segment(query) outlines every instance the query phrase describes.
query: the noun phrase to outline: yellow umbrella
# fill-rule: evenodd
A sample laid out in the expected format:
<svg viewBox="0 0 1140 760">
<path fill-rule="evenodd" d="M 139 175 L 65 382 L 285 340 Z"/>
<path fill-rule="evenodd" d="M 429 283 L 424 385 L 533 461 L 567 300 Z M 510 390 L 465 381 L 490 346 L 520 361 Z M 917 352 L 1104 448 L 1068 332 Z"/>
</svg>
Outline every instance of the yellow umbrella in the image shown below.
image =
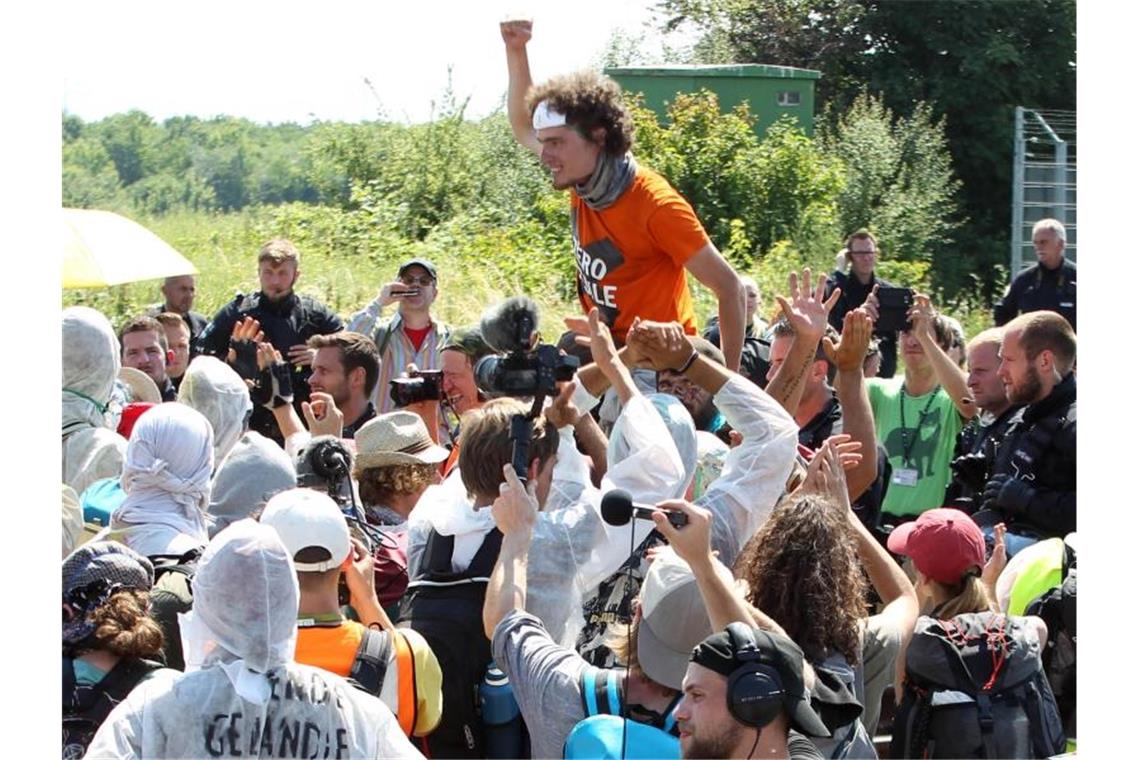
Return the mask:
<svg viewBox="0 0 1140 760">
<path fill-rule="evenodd" d="M 65 288 L 99 287 L 197 273 L 195 266 L 171 246 L 145 227 L 125 217 L 108 211 L 62 208 L 64 228 L 62 281 Z"/>
</svg>

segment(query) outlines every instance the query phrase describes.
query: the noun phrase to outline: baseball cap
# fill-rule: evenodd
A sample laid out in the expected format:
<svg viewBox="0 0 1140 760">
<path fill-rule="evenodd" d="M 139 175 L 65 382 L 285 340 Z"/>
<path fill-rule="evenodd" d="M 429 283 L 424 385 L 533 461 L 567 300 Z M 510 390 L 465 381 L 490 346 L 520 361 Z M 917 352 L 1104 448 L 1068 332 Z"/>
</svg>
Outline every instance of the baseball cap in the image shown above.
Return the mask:
<svg viewBox="0 0 1140 760">
<path fill-rule="evenodd" d="M 759 654 L 759 661 L 774 668 L 778 673 L 783 690 L 784 707 L 789 716 L 792 727 L 809 736 L 830 737 L 831 733 L 811 705 L 810 696 L 803 679 L 803 653 L 799 646 L 786 636 L 757 628 L 751 628 L 742 623 L 732 623 L 742 629 L 749 630 Z M 705 637 L 692 651 L 690 661 L 707 668 L 727 678 L 746 662 L 740 657 L 728 629 Z"/>
<path fill-rule="evenodd" d="M 477 325 L 455 328 L 451 331 L 439 351 L 458 351 L 466 355 L 470 360 L 472 364 L 485 356 L 491 355 L 496 352 L 485 342 Z"/>
<path fill-rule="evenodd" d="M 887 546 L 891 552 L 910 557 L 918 571 L 927 577 L 947 585 L 957 584 L 969 568 L 976 567 L 980 570 L 985 565 L 985 544 L 982 531 L 970 517 L 959 510 L 943 508 L 925 511 L 915 521 L 902 524 L 894 529 L 888 537 Z"/>
<path fill-rule="evenodd" d="M 437 271 L 433 263 L 426 259 L 417 257 L 408 260 L 401 264 L 397 273 L 397 277 L 402 276 L 406 270 L 414 266 L 419 266 L 427 271 L 433 280 L 438 280 Z"/>
<path fill-rule="evenodd" d="M 688 564 L 668 548 L 659 551 L 649 567 L 640 592 L 641 619 L 637 628 L 637 659 L 643 672 L 655 682 L 679 691 L 681 687 L 693 647 L 712 632 L 711 624 L 695 578 Z M 715 571 L 732 585 L 733 579 L 730 571 L 719 562 L 714 562 Z"/>
<path fill-rule="evenodd" d="M 323 572 L 338 566 L 348 557 L 351 549 L 350 535 L 345 518 L 337 505 L 329 496 L 311 489 L 295 488 L 278 493 L 268 501 L 259 521 L 274 528 L 290 555 L 295 558 L 301 550 L 312 547 L 324 548 L 331 558 L 320 562 L 294 562 L 297 572 Z"/>
</svg>

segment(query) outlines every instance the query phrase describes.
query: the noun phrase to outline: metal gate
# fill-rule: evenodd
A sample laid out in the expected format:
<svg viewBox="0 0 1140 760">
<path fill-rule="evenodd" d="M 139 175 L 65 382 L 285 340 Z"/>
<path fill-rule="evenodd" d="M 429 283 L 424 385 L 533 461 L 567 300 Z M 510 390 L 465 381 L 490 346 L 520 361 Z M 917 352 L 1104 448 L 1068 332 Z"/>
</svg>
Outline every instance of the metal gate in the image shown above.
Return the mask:
<svg viewBox="0 0 1140 760">
<path fill-rule="evenodd" d="M 1065 257 L 1075 263 L 1077 255 L 1076 152 L 1076 115 L 1075 111 L 1033 110 L 1018 106 L 1015 110 L 1015 124 L 1010 272 L 1011 278 L 1025 267 L 1037 263 L 1032 243 L 1032 230 L 1034 223 L 1043 218 L 1055 218 L 1065 226 L 1067 241 Z"/>
</svg>

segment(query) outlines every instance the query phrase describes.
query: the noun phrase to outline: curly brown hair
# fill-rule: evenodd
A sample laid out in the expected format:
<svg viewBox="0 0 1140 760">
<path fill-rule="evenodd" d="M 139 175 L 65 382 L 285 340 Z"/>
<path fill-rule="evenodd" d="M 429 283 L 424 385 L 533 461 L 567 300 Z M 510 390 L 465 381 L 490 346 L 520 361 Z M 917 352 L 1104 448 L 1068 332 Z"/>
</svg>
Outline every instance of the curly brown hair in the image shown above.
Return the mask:
<svg viewBox="0 0 1140 760">
<path fill-rule="evenodd" d="M 554 77 L 546 82 L 531 89 L 527 96 L 527 108 L 532 115 L 537 105 L 545 100 L 552 109 L 566 116 L 567 123 L 588 138 L 594 128 L 601 127 L 605 130 L 604 151 L 610 155 L 622 155 L 631 148 L 633 130 L 632 119 L 623 104 L 621 88 L 615 81 L 590 69 Z"/>
<path fill-rule="evenodd" d="M 832 500 L 811 494 L 783 501 L 748 543 L 735 564 L 735 575 L 746 580 L 750 588 L 748 601 L 768 615 L 803 649 L 809 660 L 820 661 L 833 651 L 841 652 L 849 663 L 858 663 L 862 647 L 861 620 L 867 615 L 864 601 L 867 585 L 859 564 L 856 537 L 841 509 Z"/>
<path fill-rule="evenodd" d="M 385 506 L 392 496 L 398 494 L 412 494 L 431 484 L 440 466 L 433 464 L 404 464 L 365 468 L 361 471 L 358 481 L 360 498 L 366 506 Z"/>
<path fill-rule="evenodd" d="M 161 651 L 163 646 L 163 634 L 158 624 L 148 616 L 149 606 L 149 596 L 147 592 L 133 589 L 124 589 L 114 593 L 105 602 L 90 613 L 90 620 L 96 627 L 91 637 L 100 648 L 122 657 L 152 658 Z"/>
</svg>

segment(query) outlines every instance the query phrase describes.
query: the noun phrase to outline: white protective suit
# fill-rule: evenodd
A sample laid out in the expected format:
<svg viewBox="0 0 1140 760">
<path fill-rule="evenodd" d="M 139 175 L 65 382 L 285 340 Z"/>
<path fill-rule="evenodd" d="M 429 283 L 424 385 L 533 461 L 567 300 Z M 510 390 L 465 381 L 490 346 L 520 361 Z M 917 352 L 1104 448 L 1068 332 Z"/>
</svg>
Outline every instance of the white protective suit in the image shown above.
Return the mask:
<svg viewBox="0 0 1140 760">
<path fill-rule="evenodd" d="M 230 450 L 223 462 L 217 468 L 212 483 L 208 512 L 214 520 L 209 529 L 212 537 L 231 523 L 249 516 L 256 509 L 264 505 L 270 497 L 281 491 L 296 487 L 296 474 L 293 462 L 278 444 L 253 431 L 247 431 Z"/>
<path fill-rule="evenodd" d="M 798 428 L 793 418 L 766 393 L 742 376 L 733 374 L 714 396 L 714 402 L 731 426 L 743 436 L 741 444 L 727 451 L 719 477 L 703 485 L 704 491 L 694 502 L 712 513 L 711 543 L 721 562 L 730 568 L 743 547 L 772 511 L 783 494 L 795 460 Z M 597 593 L 585 596 L 585 605 L 591 617 L 585 631 L 579 637 L 580 626 L 568 626 L 561 643 L 580 652 L 591 662 L 600 663 L 598 650 L 607 639 L 608 619 L 624 607 L 623 601 L 636 597 L 648 568 L 648 561 L 642 556 L 628 576 L 625 569 L 604 579 Z M 684 439 L 689 458 L 685 463 L 687 473 L 696 472 L 698 462 L 698 446 L 691 419 L 684 408 L 668 426 L 675 437 Z M 645 551 L 641 536 L 637 538 L 639 550 Z M 615 435 L 621 426 L 620 420 L 614 429 Z"/>
<path fill-rule="evenodd" d="M 293 662 L 299 594 L 294 565 L 274 529 L 245 519 L 224 530 L 209 544 L 193 580 L 194 610 L 179 616 L 188 671 L 174 678 L 145 681 L 113 710 L 96 733 L 86 758 L 205 758 L 209 757 L 368 758 L 422 757 L 405 738 L 390 710 L 374 697 L 350 686 L 341 676 Z"/>
<path fill-rule="evenodd" d="M 81 543 L 84 531 L 84 523 L 80 503 L 77 495 L 71 487 L 63 484 L 62 489 L 62 557 L 66 557 Z"/>
<path fill-rule="evenodd" d="M 210 476 L 213 464 L 213 431 L 207 418 L 184 404 L 169 403 L 156 406 L 140 417 L 132 432 L 120 481 L 127 497 L 112 515 L 110 525 L 97 536 L 120 541 L 144 556 L 181 555 L 208 542 L 206 511 L 210 495 Z"/>
<path fill-rule="evenodd" d="M 190 363 L 180 385 L 177 400 L 200 412 L 210 423 L 213 429 L 214 462 L 219 468 L 226 456 L 242 435 L 252 410 L 252 403 L 247 386 L 238 374 L 229 365 L 212 356 L 198 356 Z"/>
<path fill-rule="evenodd" d="M 62 326 L 62 481 L 80 495 L 93 481 L 120 475 L 127 442 L 109 425 L 108 404 L 120 365 L 119 344 L 111 324 L 102 313 L 87 307 L 69 307 L 63 311 Z"/>
<path fill-rule="evenodd" d="M 618 425 L 625 419 L 629 456 L 610 467 L 599 490 L 592 487 L 584 462 L 574 446 L 572 425 L 559 429 L 560 441 L 548 504 L 568 501 L 557 493 L 560 487 L 572 487 L 581 494 L 567 506 L 540 512 L 534 528 L 528 562 L 527 611 L 539 616 L 557 642 L 570 621 L 581 621 L 581 599 L 622 564 L 629 554 L 630 526 L 608 526 L 600 516 L 601 495 L 613 488 L 628 490 L 635 502 L 651 503 L 674 496 L 685 487 L 686 472 L 666 425 L 648 398 L 635 395 L 622 411 Z M 427 489 L 409 518 L 409 575 L 414 579 L 432 526 L 443 535 L 454 535 L 453 570 L 464 570 L 485 536 L 495 525 L 489 508 L 474 510 L 456 469 L 444 484 Z M 653 522 L 634 520 L 635 541 L 641 542 L 653 527 Z M 577 409 L 591 409 L 589 394 L 579 387 L 575 394 Z"/>
</svg>

